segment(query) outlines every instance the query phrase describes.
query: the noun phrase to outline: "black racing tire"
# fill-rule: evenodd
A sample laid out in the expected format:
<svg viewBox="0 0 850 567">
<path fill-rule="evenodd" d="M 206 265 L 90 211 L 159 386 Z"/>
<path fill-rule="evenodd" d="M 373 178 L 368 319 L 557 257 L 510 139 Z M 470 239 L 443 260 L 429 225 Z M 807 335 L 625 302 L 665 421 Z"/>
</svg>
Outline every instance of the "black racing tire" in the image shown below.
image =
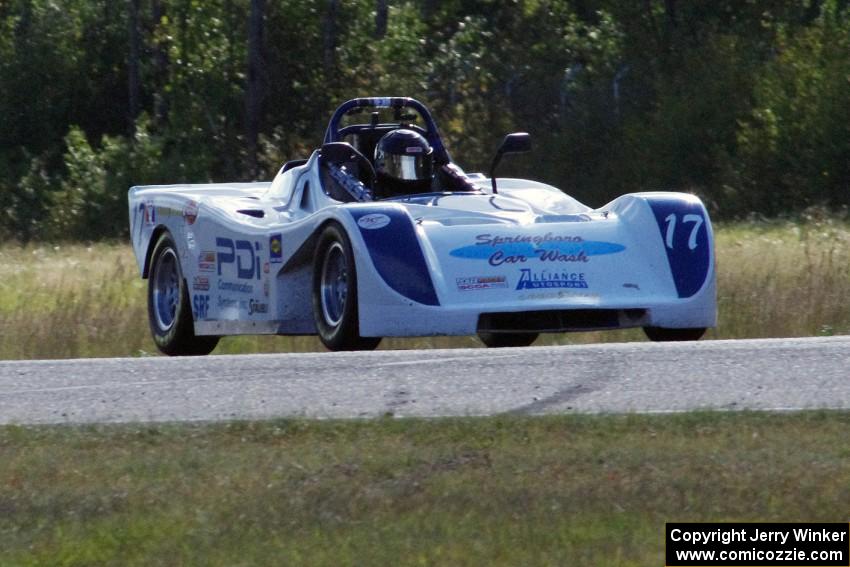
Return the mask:
<svg viewBox="0 0 850 567">
<path fill-rule="evenodd" d="M 381 341 L 381 337 L 362 337 L 359 333 L 359 316 L 357 298 L 357 280 L 355 262 L 350 240 L 342 227 L 334 223 L 328 225 L 321 234 L 317 243 L 313 276 L 312 294 L 313 312 L 318 334 L 321 341 L 330 351 L 374 350 Z"/>
<path fill-rule="evenodd" d="M 530 332 L 495 333 L 487 332 L 478 332 L 479 339 L 489 348 L 518 347 L 523 347 L 531 345 L 538 337 L 540 333 Z"/>
<path fill-rule="evenodd" d="M 148 307 L 149 323 L 153 339 L 158 349 L 164 354 L 171 356 L 198 356 L 208 354 L 217 346 L 220 336 L 195 336 L 191 304 L 186 283 L 183 275 L 176 246 L 170 233 L 166 232 L 159 237 L 152 254 L 148 282 Z"/>
<path fill-rule="evenodd" d="M 696 341 L 703 337 L 707 329 L 705 328 L 667 328 L 646 326 L 643 329 L 646 335 L 652 342 L 673 342 Z"/>
</svg>

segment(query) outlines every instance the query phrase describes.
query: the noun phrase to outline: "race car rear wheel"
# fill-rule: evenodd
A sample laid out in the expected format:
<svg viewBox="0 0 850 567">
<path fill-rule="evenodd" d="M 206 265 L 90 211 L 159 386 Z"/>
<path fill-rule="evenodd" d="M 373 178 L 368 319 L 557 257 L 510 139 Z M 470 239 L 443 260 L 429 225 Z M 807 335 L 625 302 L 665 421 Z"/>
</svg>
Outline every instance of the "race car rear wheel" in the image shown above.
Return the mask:
<svg viewBox="0 0 850 567">
<path fill-rule="evenodd" d="M 159 238 L 152 253 L 148 287 L 148 306 L 149 322 L 153 339 L 157 347 L 162 353 L 172 356 L 191 356 L 208 354 L 215 348 L 220 338 L 216 336 L 196 336 L 188 291 L 182 272 L 176 246 L 170 234 L 166 232 Z"/>
<path fill-rule="evenodd" d="M 706 333 L 707 328 L 673 328 L 651 327 L 644 327 L 643 329 L 646 335 L 652 342 L 658 342 L 697 341 Z"/>
<path fill-rule="evenodd" d="M 479 339 L 489 348 L 514 347 L 522 347 L 531 345 L 538 337 L 540 333 L 502 333 L 480 332 L 478 334 Z"/>
<path fill-rule="evenodd" d="M 360 337 L 357 297 L 357 283 L 355 263 L 350 241 L 345 232 L 339 225 L 331 224 L 324 229 L 317 244 L 313 278 L 313 312 L 319 338 L 328 349 L 335 351 L 358 350 L 374 350 L 381 341 L 380 337 Z"/>
</svg>

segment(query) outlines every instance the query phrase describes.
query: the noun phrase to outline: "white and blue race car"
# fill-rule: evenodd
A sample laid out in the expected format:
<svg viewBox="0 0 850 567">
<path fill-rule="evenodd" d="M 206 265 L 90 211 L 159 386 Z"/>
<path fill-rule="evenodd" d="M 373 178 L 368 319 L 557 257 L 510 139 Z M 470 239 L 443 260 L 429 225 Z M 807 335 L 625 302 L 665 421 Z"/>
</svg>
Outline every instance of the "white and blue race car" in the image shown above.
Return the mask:
<svg viewBox="0 0 850 567">
<path fill-rule="evenodd" d="M 207 355 L 224 334 L 317 335 L 330 350 L 374 349 L 383 337 L 477 334 L 487 346 L 523 346 L 532 343 L 540 333 L 642 327 L 651 340 L 695 340 L 716 323 L 714 239 L 707 211 L 698 198 L 684 193 L 650 192 L 623 195 L 600 209 L 591 209 L 552 186 L 531 180 L 494 178 L 494 170 L 502 154 L 530 150 L 528 134 L 509 134 L 496 155 L 489 176 L 465 173 L 452 162 L 426 106 L 410 98 L 358 98 L 342 104 L 332 116 L 322 146 L 307 159 L 287 162 L 269 182 L 132 187 L 128 193 L 132 242 L 142 277 L 148 279 L 149 325 L 158 348 L 167 355 Z M 378 189 L 375 168 L 391 158 L 412 171 L 426 152 L 431 160 L 427 187 L 397 195 Z M 415 133 L 428 144 L 401 148 L 412 156 L 376 156 L 380 141 L 397 129 Z"/>
</svg>

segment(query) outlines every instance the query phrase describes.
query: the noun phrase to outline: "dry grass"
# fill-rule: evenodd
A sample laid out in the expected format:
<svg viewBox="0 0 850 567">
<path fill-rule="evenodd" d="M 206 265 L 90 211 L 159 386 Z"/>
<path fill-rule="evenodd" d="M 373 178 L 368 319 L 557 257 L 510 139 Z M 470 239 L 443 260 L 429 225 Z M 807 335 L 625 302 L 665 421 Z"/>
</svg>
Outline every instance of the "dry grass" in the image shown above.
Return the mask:
<svg viewBox="0 0 850 567">
<path fill-rule="evenodd" d="M 139 279 L 129 244 L 116 244 L 4 247 L 0 252 L 0 358 L 8 359 L 31 358 L 62 358 L 104 356 L 124 356 L 153 350 L 146 326 L 145 282 Z"/>
<path fill-rule="evenodd" d="M 0 565 L 303 565 L 307 566 L 384 565 L 582 565 L 662 566 L 665 521 L 838 521 L 845 518 L 850 500 L 846 412 L 775 415 L 737 413 L 664 416 L 566 416 L 539 418 L 498 417 L 473 419 L 239 423 L 217 425 L 0 428 Z"/>
<path fill-rule="evenodd" d="M 850 333 L 850 226 L 844 221 L 829 217 L 814 217 L 804 222 L 776 221 L 721 226 L 717 232 L 719 321 L 717 336 L 722 338 L 815 336 Z"/>
<path fill-rule="evenodd" d="M 145 282 L 139 279 L 129 244 L 123 242 L 110 244 L 13 247 L 0 247 L 0 359 L 136 356 L 156 353 L 148 332 L 145 302 Z M 822 215 L 802 222 L 780 221 L 730 224 L 717 227 L 719 327 L 707 334 L 708 338 L 792 337 L 850 333 L 850 311 L 845 304 L 850 296 L 850 223 Z M 234 337 L 223 340 L 217 353 L 311 351 L 324 349 L 315 337 Z M 640 330 L 552 335 L 542 337 L 537 344 L 561 344 L 645 340 Z M 385 340 L 381 348 L 471 347 L 481 345 L 474 337 L 429 338 Z"/>
</svg>

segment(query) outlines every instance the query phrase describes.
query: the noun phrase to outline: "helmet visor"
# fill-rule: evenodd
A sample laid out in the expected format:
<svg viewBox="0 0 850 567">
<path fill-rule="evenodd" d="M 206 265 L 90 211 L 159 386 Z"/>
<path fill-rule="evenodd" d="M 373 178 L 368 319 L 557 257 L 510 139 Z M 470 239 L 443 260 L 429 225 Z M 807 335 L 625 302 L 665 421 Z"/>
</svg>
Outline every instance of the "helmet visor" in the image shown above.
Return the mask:
<svg viewBox="0 0 850 567">
<path fill-rule="evenodd" d="M 387 153 L 384 157 L 383 172 L 387 175 L 399 180 L 412 181 L 431 179 L 433 172 L 432 158 L 430 150 L 428 153 L 399 155 Z"/>
</svg>

